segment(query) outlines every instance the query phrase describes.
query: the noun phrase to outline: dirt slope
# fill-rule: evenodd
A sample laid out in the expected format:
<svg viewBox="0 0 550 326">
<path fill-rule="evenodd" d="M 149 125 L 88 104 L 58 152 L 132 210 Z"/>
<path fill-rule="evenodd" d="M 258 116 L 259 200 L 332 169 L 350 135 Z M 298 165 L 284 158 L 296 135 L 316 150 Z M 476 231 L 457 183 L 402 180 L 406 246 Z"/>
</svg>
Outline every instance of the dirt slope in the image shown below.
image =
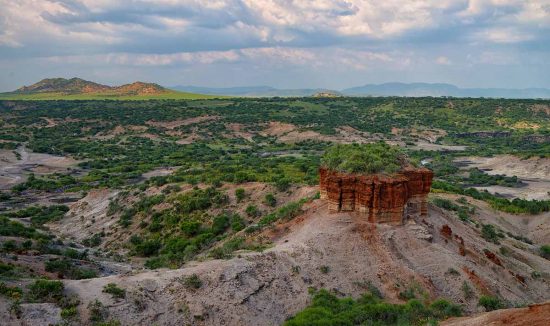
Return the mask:
<svg viewBox="0 0 550 326">
<path fill-rule="evenodd" d="M 470 317 L 453 318 L 440 324 L 442 326 L 476 326 L 480 325 L 505 326 L 522 326 L 526 325 L 533 326 L 545 326 L 550 325 L 550 302 L 534 305 L 524 308 L 506 309 L 489 312 Z"/>
<path fill-rule="evenodd" d="M 80 310 L 85 321 L 89 302 L 97 299 L 108 307 L 110 317 L 121 321 L 123 325 L 151 324 L 166 325 L 182 324 L 211 325 L 278 325 L 307 305 L 310 299 L 308 288 L 327 288 L 343 295 L 358 296 L 365 292 L 368 281 L 378 287 L 390 302 L 399 302 L 399 292 L 410 287 L 422 289 L 420 296 L 429 298 L 444 297 L 463 304 L 468 313 L 480 312 L 482 308 L 477 307 L 477 297 L 482 294 L 498 295 L 511 303 L 542 302 L 550 299 L 550 262 L 534 254 L 534 249 L 509 237 L 501 242 L 512 250 L 509 256 L 498 255 L 498 246 L 484 241 L 474 226 L 465 224 L 447 212 L 430 206 L 428 219 L 421 221 L 410 221 L 404 226 L 373 225 L 364 223 L 354 215 L 346 213 L 329 214 L 323 201 L 317 200 L 307 206 L 306 214 L 268 230 L 260 236 L 273 242 L 273 247 L 263 252 L 242 253 L 230 260 L 214 260 L 190 263 L 182 269 L 150 271 L 127 276 L 120 275 L 86 280 L 65 281 L 67 292 L 77 294 L 81 300 Z M 108 294 L 102 293 L 102 288 L 112 281 L 127 290 L 127 298 L 116 302 Z M 204 283 L 196 290 L 185 288 L 183 278 L 196 273 Z M 461 287 L 465 281 L 471 287 L 473 295 L 467 299 Z M 485 256 L 484 249 L 496 254 L 500 265 Z M 533 278 L 529 275 L 535 270 L 541 273 L 541 277 Z M 497 217 L 506 221 L 506 215 Z"/>
</svg>

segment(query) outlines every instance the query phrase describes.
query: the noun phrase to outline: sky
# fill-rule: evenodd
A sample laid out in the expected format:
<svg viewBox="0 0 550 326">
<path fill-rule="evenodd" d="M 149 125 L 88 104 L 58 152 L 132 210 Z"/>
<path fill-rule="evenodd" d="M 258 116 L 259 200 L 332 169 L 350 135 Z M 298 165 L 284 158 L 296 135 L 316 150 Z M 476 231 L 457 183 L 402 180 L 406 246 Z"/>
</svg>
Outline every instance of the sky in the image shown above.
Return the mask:
<svg viewBox="0 0 550 326">
<path fill-rule="evenodd" d="M 372 83 L 397 82 L 436 82 L 451 83 L 461 87 L 550 88 L 550 0 L 258 0 L 0 0 L 0 91 L 10 91 L 48 77 L 78 77 L 110 85 L 118 85 L 138 80 L 158 83 L 165 86 L 186 85 L 222 87 L 265 85 L 283 88 L 321 88 L 340 89 Z"/>
</svg>

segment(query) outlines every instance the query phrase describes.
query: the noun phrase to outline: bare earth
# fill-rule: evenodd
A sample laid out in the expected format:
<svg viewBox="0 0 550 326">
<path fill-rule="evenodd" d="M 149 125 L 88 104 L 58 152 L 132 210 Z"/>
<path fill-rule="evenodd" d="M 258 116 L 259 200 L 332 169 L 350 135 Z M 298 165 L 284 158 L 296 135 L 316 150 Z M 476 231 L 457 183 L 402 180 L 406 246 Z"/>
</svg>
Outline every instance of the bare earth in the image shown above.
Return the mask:
<svg viewBox="0 0 550 326">
<path fill-rule="evenodd" d="M 550 325 L 550 302 L 546 302 L 548 303 L 532 305 L 526 308 L 504 309 L 481 314 L 471 317 L 452 318 L 440 324 L 442 326 L 476 326 L 481 325 L 504 326 L 522 326 L 526 325 L 533 326 L 546 326 Z"/>
<path fill-rule="evenodd" d="M 468 164 L 467 168 L 472 168 L 476 167 L 491 175 L 499 174 L 509 176 L 517 176 L 526 186 L 516 188 L 499 186 L 476 187 L 477 189 L 486 190 L 492 193 L 497 193 L 510 198 L 520 198 L 530 200 L 550 200 L 550 158 L 538 158 L 522 159 L 518 157 L 510 155 L 499 155 L 492 157 L 461 157 L 456 160 Z"/>
<path fill-rule="evenodd" d="M 181 269 L 139 272 L 133 275 L 119 275 L 87 280 L 64 280 L 68 294 L 76 294 L 81 298 L 80 312 L 86 321 L 88 302 L 98 299 L 109 308 L 110 317 L 121 321 L 122 325 L 141 325 L 146 324 L 169 325 L 181 324 L 210 325 L 278 325 L 310 303 L 309 287 L 330 289 L 341 294 L 357 297 L 366 291 L 365 285 L 367 281 L 379 288 L 389 302 L 400 302 L 399 292 L 413 285 L 420 286 L 429 298 L 444 297 L 463 304 L 468 313 L 481 312 L 477 304 L 477 296 L 484 294 L 497 294 L 511 302 L 543 302 L 550 299 L 550 262 L 537 255 L 534 246 L 509 238 L 503 240 L 501 246 L 506 246 L 511 252 L 506 256 L 499 255 L 499 246 L 484 241 L 475 227 L 462 222 L 452 213 L 430 206 L 429 217 L 424 220 L 410 221 L 404 226 L 377 225 L 365 223 L 363 219 L 349 213 L 329 214 L 323 201 L 317 200 L 305 207 L 306 212 L 301 216 L 267 230 L 257 237 L 273 242 L 272 248 L 262 252 L 242 252 L 234 259 L 191 262 Z M 526 222 L 520 217 L 495 212 L 475 201 L 478 206 L 476 217 L 479 221 L 494 223 L 504 230 L 534 238 L 534 242 L 546 241 L 550 216 L 540 216 L 537 223 Z M 114 300 L 101 289 L 111 281 L 126 289 L 127 297 L 119 301 Z M 192 290 L 185 288 L 182 278 L 196 273 L 204 283 L 200 289 Z M 463 282 L 467 282 L 475 293 L 472 298 L 465 298 L 461 288 Z M 485 249 L 497 254 L 501 261 L 502 267 L 485 257 Z M 455 235 L 461 236 L 465 244 L 465 256 L 461 255 Z M 440 231 L 445 223 L 452 229 L 453 237 L 447 238 Z M 530 273 L 535 270 L 542 274 L 537 278 L 531 278 Z M 321 266 L 328 266 L 329 273 L 321 273 Z M 538 227 L 546 227 L 537 238 Z M 9 324 L 20 325 L 16 320 L 10 320 Z M 448 273 L 452 267 L 457 273 Z"/>
<path fill-rule="evenodd" d="M 74 167 L 78 162 L 72 158 L 39 153 L 32 153 L 23 146 L 15 150 L 22 156 L 19 161 L 13 151 L 7 150 L 0 150 L 0 190 L 4 190 L 9 189 L 16 184 L 24 182 L 28 173 L 43 174 L 48 174 L 58 172 L 67 172 L 67 168 Z"/>
</svg>

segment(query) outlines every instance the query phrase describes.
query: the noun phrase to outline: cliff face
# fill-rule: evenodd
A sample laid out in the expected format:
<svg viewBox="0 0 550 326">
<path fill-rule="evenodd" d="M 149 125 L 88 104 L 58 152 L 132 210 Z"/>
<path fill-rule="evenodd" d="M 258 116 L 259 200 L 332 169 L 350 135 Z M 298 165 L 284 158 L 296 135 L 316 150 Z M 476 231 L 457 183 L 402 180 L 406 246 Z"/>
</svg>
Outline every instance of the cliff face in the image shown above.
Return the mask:
<svg viewBox="0 0 550 326">
<path fill-rule="evenodd" d="M 407 168 L 397 174 L 391 176 L 375 174 L 371 175 L 352 175 L 320 168 L 320 190 L 321 198 L 328 199 L 329 211 L 333 212 L 346 211 L 355 211 L 367 218 L 369 222 L 380 223 L 402 224 L 404 219 L 408 216 L 419 215 L 424 217 L 427 213 L 427 196 L 430 190 L 433 176 L 432 171 L 424 168 Z"/>
</svg>

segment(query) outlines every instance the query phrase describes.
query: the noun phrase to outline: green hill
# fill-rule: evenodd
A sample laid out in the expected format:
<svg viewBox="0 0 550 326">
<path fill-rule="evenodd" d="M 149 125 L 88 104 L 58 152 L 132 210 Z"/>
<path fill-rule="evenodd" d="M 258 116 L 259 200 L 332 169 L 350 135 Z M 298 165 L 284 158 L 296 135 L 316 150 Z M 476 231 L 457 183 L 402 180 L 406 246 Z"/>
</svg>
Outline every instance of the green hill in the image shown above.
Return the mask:
<svg viewBox="0 0 550 326">
<path fill-rule="evenodd" d="M 5 100 L 95 100 L 102 99 L 125 100 L 162 99 L 203 99 L 218 98 L 221 96 L 199 94 L 184 92 L 174 91 L 153 83 L 136 82 L 119 86 L 108 86 L 85 80 L 78 78 L 64 79 L 66 78 L 51 78 L 42 80 L 29 86 L 24 86 L 12 92 L 4 93 L 0 93 L 0 99 Z"/>
</svg>

